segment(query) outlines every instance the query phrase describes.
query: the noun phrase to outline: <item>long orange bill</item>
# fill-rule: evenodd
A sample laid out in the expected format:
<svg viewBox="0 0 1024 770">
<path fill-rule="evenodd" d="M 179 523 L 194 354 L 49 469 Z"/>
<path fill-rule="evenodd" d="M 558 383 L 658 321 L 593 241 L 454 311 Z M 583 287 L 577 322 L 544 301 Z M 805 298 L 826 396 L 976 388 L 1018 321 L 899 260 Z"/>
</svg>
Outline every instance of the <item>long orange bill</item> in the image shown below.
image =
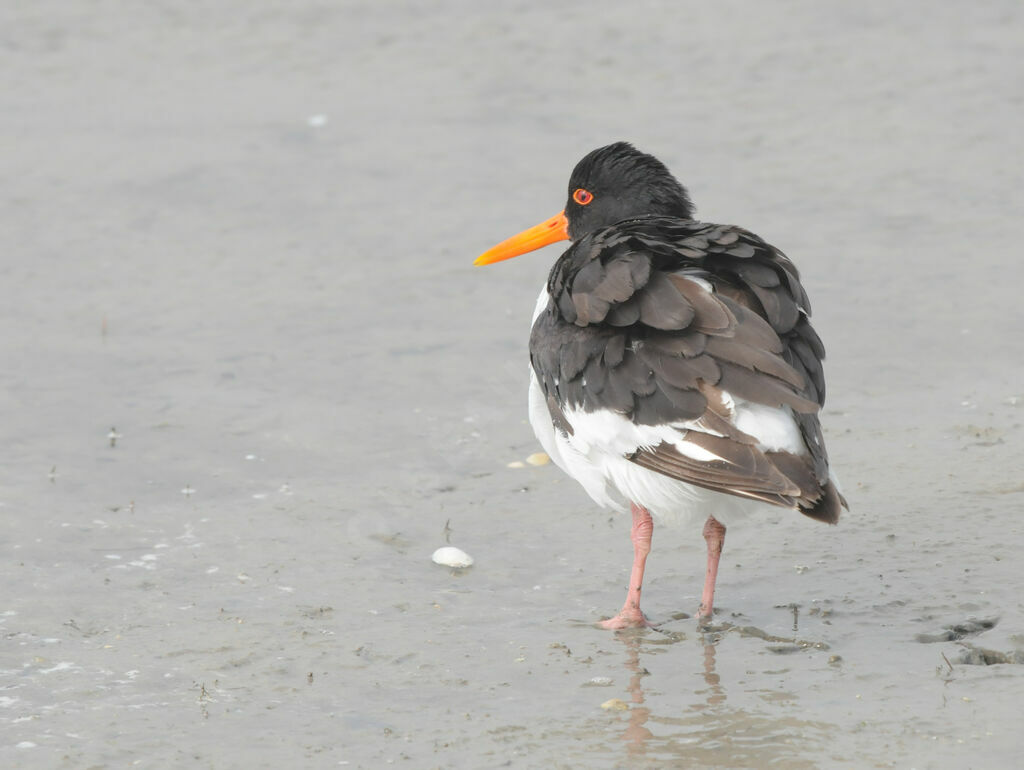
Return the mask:
<svg viewBox="0 0 1024 770">
<path fill-rule="evenodd" d="M 487 265 L 524 254 L 561 240 L 568 240 L 568 222 L 564 211 L 551 218 L 508 239 L 490 249 L 481 255 L 474 261 L 474 265 Z"/>
</svg>

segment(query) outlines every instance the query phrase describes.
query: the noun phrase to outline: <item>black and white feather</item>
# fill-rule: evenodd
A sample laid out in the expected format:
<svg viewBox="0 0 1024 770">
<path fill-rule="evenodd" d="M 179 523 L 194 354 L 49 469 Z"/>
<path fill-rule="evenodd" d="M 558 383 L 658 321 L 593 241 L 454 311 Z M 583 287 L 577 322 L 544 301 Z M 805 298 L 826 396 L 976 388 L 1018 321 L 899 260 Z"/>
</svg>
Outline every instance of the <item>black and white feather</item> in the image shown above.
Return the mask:
<svg viewBox="0 0 1024 770">
<path fill-rule="evenodd" d="M 581 483 L 596 503 L 621 510 L 632 500 L 662 518 L 711 514 L 725 523 L 755 502 L 791 507 L 815 519 L 835 523 L 845 502 L 830 471 L 818 416 L 825 399 L 822 343 L 810 324 L 810 306 L 796 268 L 783 253 L 749 231 L 734 226 L 709 224 L 677 216 L 637 216 L 582 234 L 555 264 L 537 305 L 530 343 L 531 364 L 530 419 L 538 438 L 555 463 Z"/>
</svg>

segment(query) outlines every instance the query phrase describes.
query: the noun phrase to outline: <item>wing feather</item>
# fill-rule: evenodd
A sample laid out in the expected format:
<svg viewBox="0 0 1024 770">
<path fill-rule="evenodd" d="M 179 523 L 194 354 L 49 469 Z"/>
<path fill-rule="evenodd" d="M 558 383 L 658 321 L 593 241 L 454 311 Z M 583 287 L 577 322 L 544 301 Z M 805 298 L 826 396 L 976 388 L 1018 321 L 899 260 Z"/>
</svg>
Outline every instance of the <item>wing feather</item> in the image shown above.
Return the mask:
<svg viewBox="0 0 1024 770">
<path fill-rule="evenodd" d="M 824 400 L 823 345 L 809 323 L 809 305 L 796 268 L 781 252 L 742 228 L 647 216 L 602 229 L 576 242 L 554 266 L 547 289 L 555 301 L 537 319 L 531 339 L 531 358 L 537 377 L 551 404 L 587 412 L 607 410 L 631 420 L 636 426 L 672 426 L 676 440 L 634 450 L 625 456 L 639 466 L 700 487 L 798 509 L 810 516 L 834 522 L 843 501 L 831 481 L 817 414 Z M 777 420 L 790 420 L 791 443 L 780 450 L 752 431 L 737 427 L 738 409 L 744 402 L 777 411 Z M 551 409 L 555 426 L 565 431 L 565 413 Z"/>
</svg>

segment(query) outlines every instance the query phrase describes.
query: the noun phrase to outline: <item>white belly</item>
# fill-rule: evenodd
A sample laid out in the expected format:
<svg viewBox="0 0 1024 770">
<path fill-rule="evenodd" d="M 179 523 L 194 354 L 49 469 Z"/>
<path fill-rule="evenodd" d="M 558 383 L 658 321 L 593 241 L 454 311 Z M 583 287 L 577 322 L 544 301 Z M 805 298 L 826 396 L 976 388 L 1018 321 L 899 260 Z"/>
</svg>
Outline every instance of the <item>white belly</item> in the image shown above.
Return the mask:
<svg viewBox="0 0 1024 770">
<path fill-rule="evenodd" d="M 711 514 L 726 527 L 751 513 L 771 507 L 766 504 L 697 487 L 642 467 L 628 460 L 610 435 L 609 441 L 588 443 L 575 435 L 566 436 L 554 427 L 544 394 L 535 375 L 531 369 L 529 395 L 529 416 L 531 425 L 543 448 L 559 468 L 580 483 L 593 500 L 602 507 L 622 511 L 627 510 L 631 501 L 648 509 L 659 523 L 675 526 L 698 525 Z"/>
</svg>

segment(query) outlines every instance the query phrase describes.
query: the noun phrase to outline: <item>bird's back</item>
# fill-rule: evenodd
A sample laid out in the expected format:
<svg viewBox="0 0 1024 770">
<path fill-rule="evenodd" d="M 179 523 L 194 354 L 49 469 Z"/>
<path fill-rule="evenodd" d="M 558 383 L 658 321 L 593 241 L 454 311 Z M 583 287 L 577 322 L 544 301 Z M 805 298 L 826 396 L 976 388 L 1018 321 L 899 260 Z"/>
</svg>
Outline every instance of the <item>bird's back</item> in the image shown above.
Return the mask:
<svg viewBox="0 0 1024 770">
<path fill-rule="evenodd" d="M 530 417 L 542 441 L 579 481 L 583 463 L 591 476 L 598 472 L 620 496 L 632 500 L 648 481 L 661 488 L 668 479 L 679 483 L 681 500 L 692 499 L 692 487 L 794 508 L 814 518 L 835 523 L 843 502 L 830 475 L 818 414 L 825 398 L 822 343 L 810 324 L 810 305 L 794 265 L 783 253 L 745 229 L 662 216 L 645 216 L 601 228 L 577 240 L 554 265 L 547 284 L 548 304 L 536 317 L 529 345 L 537 392 L 530 398 L 542 401 L 548 419 L 535 407 Z"/>
</svg>

